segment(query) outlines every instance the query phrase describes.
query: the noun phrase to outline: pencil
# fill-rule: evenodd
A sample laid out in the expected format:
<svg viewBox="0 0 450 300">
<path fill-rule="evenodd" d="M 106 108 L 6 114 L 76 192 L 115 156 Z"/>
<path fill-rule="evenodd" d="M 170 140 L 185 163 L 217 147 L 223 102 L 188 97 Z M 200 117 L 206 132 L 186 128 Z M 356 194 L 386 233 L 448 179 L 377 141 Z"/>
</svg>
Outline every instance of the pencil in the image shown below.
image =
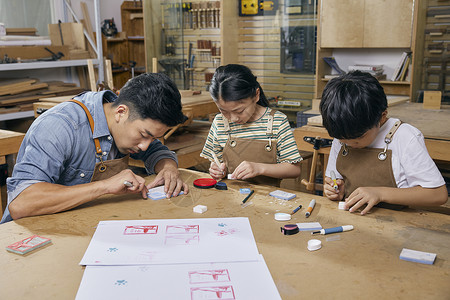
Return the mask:
<svg viewBox="0 0 450 300">
<path fill-rule="evenodd" d="M 247 202 L 247 201 L 251 196 L 254 192 L 254 190 L 250 190 L 252 191 L 246 196 L 242 202 L 243 204 Z"/>
<path fill-rule="evenodd" d="M 215 164 L 220 168 L 221 163 L 220 162 L 217 156 L 213 150 L 212 153 L 212 154 Z"/>
<path fill-rule="evenodd" d="M 212 155 L 215 163 L 218 167 L 219 169 L 221 165 L 221 164 L 217 156 L 214 151 L 212 151 Z M 224 173 L 222 170 L 222 174 Z"/>
</svg>

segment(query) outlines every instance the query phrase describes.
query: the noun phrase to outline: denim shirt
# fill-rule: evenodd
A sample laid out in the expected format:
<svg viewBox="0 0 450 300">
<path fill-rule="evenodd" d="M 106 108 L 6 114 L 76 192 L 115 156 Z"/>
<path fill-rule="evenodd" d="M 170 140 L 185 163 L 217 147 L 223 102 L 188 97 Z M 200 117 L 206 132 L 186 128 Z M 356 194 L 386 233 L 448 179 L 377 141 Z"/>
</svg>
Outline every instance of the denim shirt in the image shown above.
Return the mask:
<svg viewBox="0 0 450 300">
<path fill-rule="evenodd" d="M 45 182 L 69 186 L 90 183 L 93 174 L 95 164 L 100 161 L 95 154 L 94 138 L 98 138 L 103 152 L 103 160 L 107 160 L 110 150 L 114 143 L 114 139 L 110 133 L 103 108 L 103 102 L 114 102 L 118 97 L 110 91 L 86 92 L 73 98 L 85 104 L 94 119 L 94 133 L 92 133 L 87 116 L 81 106 L 72 102 L 64 102 L 48 110 L 33 122 L 26 134 L 19 150 L 15 166 L 11 177 L 7 178 L 7 186 L 8 204 L 0 224 L 12 220 L 9 211 L 9 205 L 21 192 L 34 183 Z M 144 161 L 147 172 L 153 175 L 155 165 L 159 160 L 168 158 L 178 162 L 175 153 L 171 151 L 158 140 L 154 140 L 150 145 L 147 150 L 131 155 L 132 158 Z M 116 159 L 125 156 L 117 151 Z"/>
</svg>

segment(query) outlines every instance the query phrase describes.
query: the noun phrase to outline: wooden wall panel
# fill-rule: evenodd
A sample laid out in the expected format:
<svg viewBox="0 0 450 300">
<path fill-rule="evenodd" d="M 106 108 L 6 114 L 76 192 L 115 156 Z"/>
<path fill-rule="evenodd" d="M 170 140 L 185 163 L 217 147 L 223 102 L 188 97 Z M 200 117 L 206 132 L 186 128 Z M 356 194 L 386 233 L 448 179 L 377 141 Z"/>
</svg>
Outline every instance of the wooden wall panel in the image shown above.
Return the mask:
<svg viewBox="0 0 450 300">
<path fill-rule="evenodd" d="M 239 25 L 238 62 L 250 68 L 257 77 L 267 97 L 273 97 L 280 96 L 287 100 L 293 100 L 301 102 L 302 106 L 298 108 L 299 111 L 304 110 L 311 105 L 311 101 L 314 93 L 314 80 L 315 76 L 311 74 L 289 74 L 280 72 L 280 28 L 290 26 L 313 26 L 316 24 L 315 15 L 311 14 L 297 15 L 284 15 L 284 1 L 279 1 L 279 5 L 278 14 L 271 16 L 259 16 L 239 17 Z"/>
</svg>

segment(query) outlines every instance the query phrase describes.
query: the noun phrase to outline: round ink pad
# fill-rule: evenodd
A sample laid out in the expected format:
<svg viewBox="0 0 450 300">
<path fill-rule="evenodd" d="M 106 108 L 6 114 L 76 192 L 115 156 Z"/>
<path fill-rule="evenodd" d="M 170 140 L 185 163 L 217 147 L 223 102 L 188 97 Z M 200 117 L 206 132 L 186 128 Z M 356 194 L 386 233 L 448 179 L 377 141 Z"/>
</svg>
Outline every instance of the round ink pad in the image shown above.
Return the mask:
<svg viewBox="0 0 450 300">
<path fill-rule="evenodd" d="M 194 186 L 195 187 L 203 189 L 213 188 L 216 185 L 217 181 L 213 179 L 209 178 L 202 178 L 194 180 L 193 184 Z"/>
<path fill-rule="evenodd" d="M 227 190 L 227 184 L 224 182 L 218 182 L 215 184 L 215 188 L 219 190 Z"/>
</svg>

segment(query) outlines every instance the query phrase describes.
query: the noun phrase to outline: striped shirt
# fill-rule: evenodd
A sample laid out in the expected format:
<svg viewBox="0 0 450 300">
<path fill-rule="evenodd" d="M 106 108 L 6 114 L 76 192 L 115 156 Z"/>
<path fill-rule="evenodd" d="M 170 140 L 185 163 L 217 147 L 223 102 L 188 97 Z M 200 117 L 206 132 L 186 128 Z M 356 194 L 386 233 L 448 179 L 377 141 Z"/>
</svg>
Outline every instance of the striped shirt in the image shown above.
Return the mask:
<svg viewBox="0 0 450 300">
<path fill-rule="evenodd" d="M 282 162 L 295 163 L 299 162 L 303 159 L 300 155 L 295 141 L 286 115 L 278 111 L 274 114 L 273 129 L 273 135 L 272 142 L 276 141 L 277 149 L 277 163 L 284 163 Z M 213 151 L 222 162 L 223 151 L 229 136 L 225 129 L 223 118 L 223 114 L 217 114 L 212 124 L 204 147 L 200 156 L 214 162 L 212 154 Z M 271 109 L 267 107 L 265 113 L 257 120 L 249 123 L 239 124 L 229 122 L 232 137 L 268 141 L 267 130 L 267 124 Z"/>
</svg>

